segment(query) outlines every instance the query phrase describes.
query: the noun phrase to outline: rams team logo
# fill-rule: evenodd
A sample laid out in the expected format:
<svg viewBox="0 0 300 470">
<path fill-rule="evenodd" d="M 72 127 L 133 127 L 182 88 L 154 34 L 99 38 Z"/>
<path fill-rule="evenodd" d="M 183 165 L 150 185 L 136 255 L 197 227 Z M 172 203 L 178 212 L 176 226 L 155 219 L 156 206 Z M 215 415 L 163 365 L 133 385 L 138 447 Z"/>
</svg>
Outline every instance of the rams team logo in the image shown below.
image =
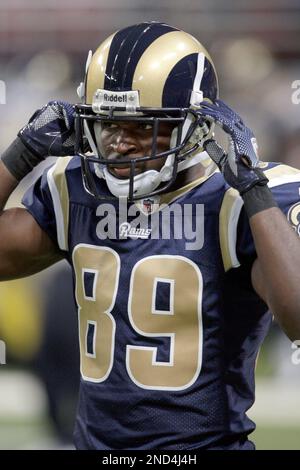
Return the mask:
<svg viewBox="0 0 300 470">
<path fill-rule="evenodd" d="M 292 206 L 289 210 L 287 216 L 288 220 L 291 224 L 295 230 L 298 235 L 300 236 L 300 202 L 298 202 Z"/>
</svg>

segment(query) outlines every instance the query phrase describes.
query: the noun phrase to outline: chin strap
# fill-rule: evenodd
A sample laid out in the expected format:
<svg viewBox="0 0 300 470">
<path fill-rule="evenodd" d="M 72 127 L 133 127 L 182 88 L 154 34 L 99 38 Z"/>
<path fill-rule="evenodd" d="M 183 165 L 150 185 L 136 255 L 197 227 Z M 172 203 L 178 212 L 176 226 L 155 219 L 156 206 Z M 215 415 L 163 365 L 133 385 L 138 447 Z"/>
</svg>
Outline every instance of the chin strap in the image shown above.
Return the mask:
<svg viewBox="0 0 300 470">
<path fill-rule="evenodd" d="M 123 180 L 116 177 L 109 172 L 106 166 L 95 163 L 94 166 L 96 175 L 101 178 L 104 178 L 110 191 L 114 196 L 119 197 L 128 197 L 129 193 L 129 179 L 125 179 Z M 144 194 L 150 193 L 156 189 L 162 181 L 161 176 L 159 171 L 153 170 L 149 170 L 145 172 L 135 176 L 134 179 L 134 190 L 133 192 L 134 196 L 141 196 Z"/>
<path fill-rule="evenodd" d="M 134 177 L 134 196 L 141 196 L 145 194 L 150 193 L 156 189 L 161 183 L 170 179 L 165 179 L 167 174 L 162 174 L 162 170 L 159 172 L 155 170 L 149 170 Z M 129 179 L 125 179 L 123 180 L 116 177 L 110 173 L 105 165 L 94 163 L 95 172 L 98 177 L 105 179 L 105 180 L 110 191 L 115 197 L 128 197 L 129 189 Z M 205 175 L 207 176 L 215 170 L 216 166 L 205 151 L 195 154 L 195 155 L 186 162 L 186 161 L 179 163 L 186 166 L 179 171 L 201 163 L 205 169 Z"/>
</svg>

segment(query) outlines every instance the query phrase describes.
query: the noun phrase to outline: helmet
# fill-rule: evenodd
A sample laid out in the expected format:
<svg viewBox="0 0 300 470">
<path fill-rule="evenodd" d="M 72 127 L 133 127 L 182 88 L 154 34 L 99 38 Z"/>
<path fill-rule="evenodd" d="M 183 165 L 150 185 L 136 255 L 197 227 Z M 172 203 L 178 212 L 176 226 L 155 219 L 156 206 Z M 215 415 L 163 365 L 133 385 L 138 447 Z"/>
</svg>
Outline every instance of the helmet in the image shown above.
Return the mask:
<svg viewBox="0 0 300 470">
<path fill-rule="evenodd" d="M 212 124 L 204 121 L 196 112 L 203 100 L 214 101 L 218 96 L 218 84 L 216 72 L 212 61 L 207 51 L 193 36 L 166 24 L 157 22 L 144 22 L 118 31 L 106 39 L 92 56 L 91 50 L 87 60 L 85 80 L 78 88 L 78 94 L 82 100 L 81 104 L 76 105 L 76 152 L 81 158 L 83 178 L 86 190 L 97 198 L 104 198 L 97 190 L 97 178 L 104 178 L 113 197 L 126 197 L 130 200 L 140 199 L 164 192 L 174 183 L 178 172 L 201 161 L 202 140 L 212 133 Z M 130 176 L 124 179 L 114 176 L 110 171 L 111 167 L 120 164 L 120 159 L 109 160 L 104 156 L 95 133 L 95 124 L 113 121 L 127 121 L 151 123 L 153 131 L 153 142 L 150 154 L 137 158 L 122 158 L 122 164 L 127 163 L 130 168 Z M 174 126 L 168 151 L 158 153 L 156 142 L 160 122 L 171 122 Z M 160 171 L 149 170 L 137 175 L 135 169 L 138 161 L 159 159 L 163 162 Z"/>
</svg>

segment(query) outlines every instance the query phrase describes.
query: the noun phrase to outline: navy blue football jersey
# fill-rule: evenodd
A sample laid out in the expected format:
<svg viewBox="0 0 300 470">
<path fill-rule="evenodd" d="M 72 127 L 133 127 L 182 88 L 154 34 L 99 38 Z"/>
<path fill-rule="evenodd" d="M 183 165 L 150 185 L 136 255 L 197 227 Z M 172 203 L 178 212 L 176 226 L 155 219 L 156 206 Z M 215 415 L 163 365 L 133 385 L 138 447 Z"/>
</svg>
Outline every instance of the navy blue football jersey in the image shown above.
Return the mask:
<svg viewBox="0 0 300 470">
<path fill-rule="evenodd" d="M 75 297 L 77 302 L 81 364 L 81 385 L 75 432 L 75 443 L 78 449 L 162 449 L 169 450 L 254 448 L 247 437 L 256 426 L 245 414 L 254 402 L 254 369 L 259 348 L 269 328 L 272 316 L 253 290 L 250 279 L 251 267 L 256 255 L 248 220 L 243 209 L 243 202 L 237 191 L 229 187 L 218 170 L 172 193 L 130 204 L 125 201 L 97 200 L 87 193 L 83 185 L 79 157 L 58 159 L 25 195 L 23 203 L 42 228 L 58 246 L 73 268 Z M 295 229 L 299 230 L 300 204 L 299 200 L 300 172 L 290 167 L 273 163 L 261 165 L 270 181 L 270 186 L 278 203 Z M 99 187 L 103 196 L 109 195 L 105 181 L 99 178 Z"/>
</svg>

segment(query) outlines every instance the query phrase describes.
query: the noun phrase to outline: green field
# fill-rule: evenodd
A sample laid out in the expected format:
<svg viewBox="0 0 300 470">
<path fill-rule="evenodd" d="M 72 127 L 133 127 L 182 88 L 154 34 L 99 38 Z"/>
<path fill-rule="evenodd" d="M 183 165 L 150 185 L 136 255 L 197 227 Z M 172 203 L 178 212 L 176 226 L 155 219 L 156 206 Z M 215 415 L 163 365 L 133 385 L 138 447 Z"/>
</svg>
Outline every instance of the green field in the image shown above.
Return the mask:
<svg viewBox="0 0 300 470">
<path fill-rule="evenodd" d="M 258 450 L 300 450 L 300 427 L 281 428 L 259 427 L 252 435 L 252 439 L 255 443 Z"/>
<path fill-rule="evenodd" d="M 0 421 L 0 449 L 55 449 L 60 448 L 52 433 L 47 420 L 41 420 L 36 422 Z M 300 426 L 298 427 L 284 427 L 280 428 L 260 427 L 252 434 L 252 439 L 255 443 L 258 450 L 300 450 Z"/>
</svg>

